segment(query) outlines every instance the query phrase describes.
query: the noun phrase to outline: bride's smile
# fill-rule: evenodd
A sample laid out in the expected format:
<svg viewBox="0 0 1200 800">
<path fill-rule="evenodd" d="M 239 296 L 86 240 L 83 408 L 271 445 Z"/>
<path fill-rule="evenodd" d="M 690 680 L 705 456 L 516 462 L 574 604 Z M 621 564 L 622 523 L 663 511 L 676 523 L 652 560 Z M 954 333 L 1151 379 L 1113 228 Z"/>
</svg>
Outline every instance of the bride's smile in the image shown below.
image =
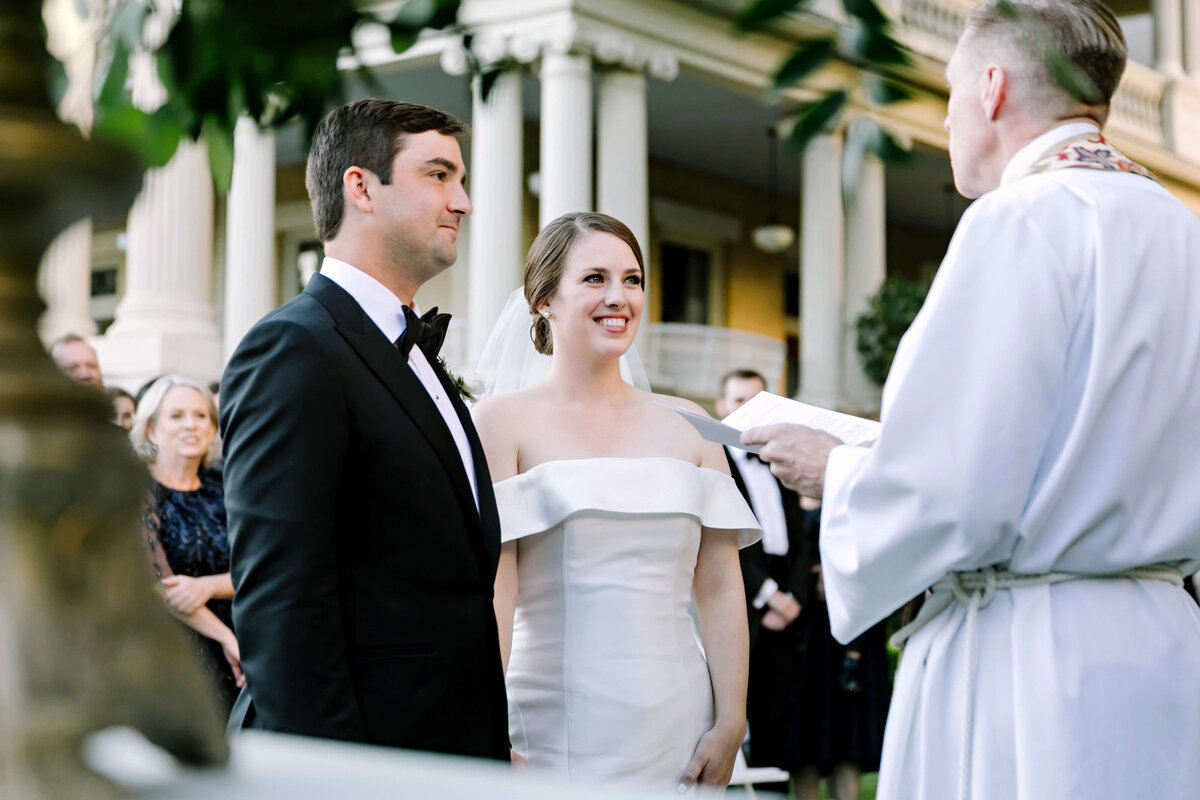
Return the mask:
<svg viewBox="0 0 1200 800">
<path fill-rule="evenodd" d="M 590 341 L 592 347 L 598 346 L 617 355 L 623 354 L 633 342 L 644 305 L 642 269 L 628 244 L 612 234 L 596 231 L 588 234 L 575 243 L 567 257 L 559 287 L 542 310 L 550 313 L 549 319 L 555 342 L 562 348 L 572 349 Z"/>
</svg>

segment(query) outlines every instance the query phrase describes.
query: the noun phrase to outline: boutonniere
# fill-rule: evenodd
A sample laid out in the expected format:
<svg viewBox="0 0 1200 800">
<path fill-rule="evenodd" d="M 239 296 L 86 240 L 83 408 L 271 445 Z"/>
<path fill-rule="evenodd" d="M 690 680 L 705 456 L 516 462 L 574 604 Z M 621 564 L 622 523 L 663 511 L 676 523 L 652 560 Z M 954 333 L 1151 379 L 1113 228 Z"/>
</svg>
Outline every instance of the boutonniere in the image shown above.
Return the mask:
<svg viewBox="0 0 1200 800">
<path fill-rule="evenodd" d="M 437 362 L 466 404 L 477 403 L 477 396 L 481 389 L 480 383 L 472 374 L 465 372 L 461 375 L 454 372 L 440 355 Z"/>
</svg>

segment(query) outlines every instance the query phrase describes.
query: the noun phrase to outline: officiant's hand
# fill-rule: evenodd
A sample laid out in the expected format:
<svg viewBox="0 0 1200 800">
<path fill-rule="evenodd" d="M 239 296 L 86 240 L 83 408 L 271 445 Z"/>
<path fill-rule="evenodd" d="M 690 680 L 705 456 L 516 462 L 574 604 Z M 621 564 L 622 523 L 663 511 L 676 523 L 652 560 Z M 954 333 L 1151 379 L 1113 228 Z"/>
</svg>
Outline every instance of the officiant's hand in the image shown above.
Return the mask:
<svg viewBox="0 0 1200 800">
<path fill-rule="evenodd" d="M 765 462 L 769 464 L 771 471 L 784 485 L 800 494 L 819 499 L 822 495 L 826 462 L 832 449 L 844 443 L 827 433 L 799 425 L 781 423 L 747 430 L 741 434 L 740 440 L 743 445 L 761 445 L 758 455 Z"/>
<path fill-rule="evenodd" d="M 697 745 L 692 758 L 680 779 L 678 790 L 681 794 L 689 790 L 697 783 L 706 786 L 725 788 L 731 778 L 737 751 L 740 747 L 745 734 L 744 722 L 741 727 L 716 725 L 701 737 Z"/>
</svg>

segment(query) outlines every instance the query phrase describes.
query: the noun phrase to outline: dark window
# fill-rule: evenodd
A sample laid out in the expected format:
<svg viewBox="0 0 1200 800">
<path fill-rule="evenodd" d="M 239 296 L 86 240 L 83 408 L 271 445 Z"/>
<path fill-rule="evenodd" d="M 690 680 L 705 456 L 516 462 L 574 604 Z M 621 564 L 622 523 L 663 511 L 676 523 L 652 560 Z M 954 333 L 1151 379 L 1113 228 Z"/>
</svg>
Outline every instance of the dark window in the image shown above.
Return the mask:
<svg viewBox="0 0 1200 800">
<path fill-rule="evenodd" d="M 303 241 L 299 246 L 295 275 L 295 280 L 291 294 L 297 294 L 303 291 L 312 275 L 318 272 L 324 257 L 323 244 L 318 240 Z"/>
<path fill-rule="evenodd" d="M 789 335 L 787 339 L 786 384 L 787 397 L 796 397 L 800 384 L 800 343 L 798 337 Z"/>
<path fill-rule="evenodd" d="M 661 274 L 662 318 L 663 322 L 678 322 L 704 324 L 709 323 L 709 287 L 711 275 L 711 254 L 706 250 L 665 242 L 661 248 Z"/>
<path fill-rule="evenodd" d="M 113 295 L 117 293 L 117 265 L 96 268 L 91 271 L 91 279 L 90 296 L 96 297 Z"/>
<path fill-rule="evenodd" d="M 790 317 L 800 317 L 800 276 L 798 272 L 788 272 L 784 274 L 784 306 L 785 316 Z"/>
</svg>

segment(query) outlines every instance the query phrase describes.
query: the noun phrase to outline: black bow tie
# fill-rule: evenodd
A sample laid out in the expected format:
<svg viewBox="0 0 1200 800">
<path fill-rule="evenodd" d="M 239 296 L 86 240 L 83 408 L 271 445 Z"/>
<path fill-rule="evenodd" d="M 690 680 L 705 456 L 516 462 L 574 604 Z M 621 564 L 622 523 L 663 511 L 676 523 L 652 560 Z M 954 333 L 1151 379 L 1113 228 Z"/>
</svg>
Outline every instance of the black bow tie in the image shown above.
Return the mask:
<svg viewBox="0 0 1200 800">
<path fill-rule="evenodd" d="M 746 456 L 748 461 L 752 462 L 765 463 L 758 454 L 754 452 L 746 451 Z"/>
<path fill-rule="evenodd" d="M 445 338 L 451 314 L 437 314 L 438 310 L 435 306 L 419 318 L 408 305 L 403 307 L 406 321 L 406 328 L 396 342 L 396 347 L 403 356 L 407 358 L 413 346 L 419 347 L 429 361 L 434 364 Z"/>
</svg>

